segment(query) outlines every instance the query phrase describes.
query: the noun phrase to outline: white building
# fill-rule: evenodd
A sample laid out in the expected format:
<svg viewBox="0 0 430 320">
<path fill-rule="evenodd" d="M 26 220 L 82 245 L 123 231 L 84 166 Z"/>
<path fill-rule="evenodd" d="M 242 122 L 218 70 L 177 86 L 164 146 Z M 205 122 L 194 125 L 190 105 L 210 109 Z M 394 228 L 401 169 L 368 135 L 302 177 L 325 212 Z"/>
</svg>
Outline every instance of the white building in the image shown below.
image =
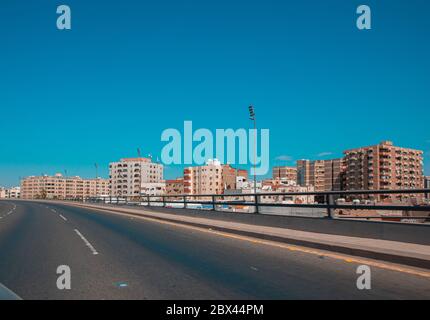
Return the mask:
<svg viewBox="0 0 430 320">
<path fill-rule="evenodd" d="M 142 192 L 141 192 L 143 195 L 156 196 L 164 195 L 166 192 L 166 183 L 164 182 L 160 182 L 162 183 L 144 183 L 142 187 Z"/>
<path fill-rule="evenodd" d="M 20 198 L 20 187 L 14 187 L 7 189 L 2 187 L 1 189 L 0 187 L 0 199 L 16 199 Z"/>
<path fill-rule="evenodd" d="M 111 196 L 126 196 L 130 197 L 142 195 L 156 195 L 152 193 L 163 194 L 165 187 L 163 177 L 163 165 L 158 163 L 153 163 L 151 159 L 147 158 L 126 158 L 116 162 L 110 163 L 109 169 L 111 190 Z"/>
<path fill-rule="evenodd" d="M 13 187 L 9 189 L 8 188 L 7 194 L 8 192 L 7 197 L 10 199 L 18 199 L 20 198 L 21 188 L 19 187 Z"/>
</svg>

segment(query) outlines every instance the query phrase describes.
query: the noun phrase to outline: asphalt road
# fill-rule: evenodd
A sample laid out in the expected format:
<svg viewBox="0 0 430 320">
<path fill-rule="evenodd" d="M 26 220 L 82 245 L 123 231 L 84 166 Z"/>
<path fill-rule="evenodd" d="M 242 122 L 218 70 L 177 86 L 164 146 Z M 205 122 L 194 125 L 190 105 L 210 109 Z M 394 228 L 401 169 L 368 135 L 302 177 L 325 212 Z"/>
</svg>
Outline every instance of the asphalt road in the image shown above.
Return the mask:
<svg viewBox="0 0 430 320">
<path fill-rule="evenodd" d="M 317 254 L 288 250 L 283 247 L 229 237 L 199 229 L 144 220 L 138 218 L 61 205 L 14 201 L 0 201 L 0 282 L 24 299 L 341 299 L 430 299 L 430 278 L 419 275 L 372 266 L 372 290 L 358 290 L 356 285 L 358 264 Z M 59 265 L 68 265 L 71 270 L 71 290 L 59 290 L 56 285 L 58 275 L 56 271 Z"/>
</svg>

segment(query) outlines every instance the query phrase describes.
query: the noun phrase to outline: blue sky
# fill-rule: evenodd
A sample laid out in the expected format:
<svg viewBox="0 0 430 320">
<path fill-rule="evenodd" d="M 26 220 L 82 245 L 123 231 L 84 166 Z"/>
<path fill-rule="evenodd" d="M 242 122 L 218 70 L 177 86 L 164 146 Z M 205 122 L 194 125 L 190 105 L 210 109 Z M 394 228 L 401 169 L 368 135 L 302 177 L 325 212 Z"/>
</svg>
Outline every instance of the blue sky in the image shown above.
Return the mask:
<svg viewBox="0 0 430 320">
<path fill-rule="evenodd" d="M 101 175 L 108 176 L 108 163 L 122 157 L 135 156 L 139 146 L 144 154 L 159 155 L 163 146 L 160 140 L 161 132 L 168 127 L 181 129 L 185 120 L 192 120 L 195 128 L 249 128 L 247 105 L 255 104 L 259 127 L 271 129 L 271 165 L 290 164 L 301 158 L 321 159 L 340 156 L 345 149 L 378 143 L 382 140 L 392 140 L 397 145 L 421 149 L 426 152 L 425 171 L 430 175 L 430 85 L 429 2 L 424 0 L 404 1 L 392 0 L 364 1 L 335 0 L 317 1 L 256 0 L 180 1 L 100 1 L 26 1 L 2 0 L 0 4 L 0 186 L 16 185 L 20 176 L 67 171 L 69 175 L 95 176 L 94 163 L 99 163 Z M 372 8 L 372 31 L 359 31 L 355 26 L 357 6 L 364 3 Z M 61 4 L 70 5 L 72 12 L 72 31 L 56 30 L 56 7 Z M 167 179 L 181 174 L 181 166 L 169 166 L 164 173 Z"/>
</svg>

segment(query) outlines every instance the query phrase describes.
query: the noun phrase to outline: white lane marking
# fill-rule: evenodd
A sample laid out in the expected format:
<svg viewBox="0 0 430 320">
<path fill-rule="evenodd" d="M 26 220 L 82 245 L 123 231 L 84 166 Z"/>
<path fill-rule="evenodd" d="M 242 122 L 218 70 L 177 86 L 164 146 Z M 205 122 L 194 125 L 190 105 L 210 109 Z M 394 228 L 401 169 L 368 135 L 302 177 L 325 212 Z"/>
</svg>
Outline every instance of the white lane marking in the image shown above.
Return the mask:
<svg viewBox="0 0 430 320">
<path fill-rule="evenodd" d="M 74 230 L 77 234 L 83 241 L 85 244 L 91 251 L 93 255 L 98 255 L 98 252 L 96 250 L 91 244 L 79 231 L 80 230 L 75 229 Z"/>
<path fill-rule="evenodd" d="M 55 209 L 51 209 L 52 212 L 56 213 L 56 210 Z"/>
<path fill-rule="evenodd" d="M 67 218 L 66 218 L 61 214 L 58 215 L 65 221 L 67 221 Z"/>
<path fill-rule="evenodd" d="M 14 210 L 15 212 L 16 206 L 15 204 L 12 209 L 6 213 L 5 212 L 4 216 L 2 216 L 1 215 L 0 220 L 7 217 L 8 216 L 12 214 L 13 214 Z"/>
</svg>

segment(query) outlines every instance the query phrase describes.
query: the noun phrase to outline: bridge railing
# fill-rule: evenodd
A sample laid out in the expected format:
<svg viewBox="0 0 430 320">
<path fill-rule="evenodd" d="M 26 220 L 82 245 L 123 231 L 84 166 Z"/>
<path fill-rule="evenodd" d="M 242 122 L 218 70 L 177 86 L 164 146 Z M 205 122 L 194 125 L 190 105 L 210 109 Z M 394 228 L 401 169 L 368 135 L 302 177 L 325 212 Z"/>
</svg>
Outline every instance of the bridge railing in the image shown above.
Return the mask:
<svg viewBox="0 0 430 320">
<path fill-rule="evenodd" d="M 249 193 L 207 194 L 157 195 L 146 195 L 131 197 L 121 197 L 109 196 L 84 199 L 88 202 L 95 202 L 109 204 L 150 206 L 193 209 L 199 209 L 217 211 L 229 211 L 247 213 L 305 216 L 324 218 L 369 219 L 378 219 L 411 222 L 405 220 L 421 220 L 420 222 L 430 221 L 430 203 L 429 199 L 430 189 L 408 189 L 404 190 L 375 190 L 312 192 Z"/>
</svg>

